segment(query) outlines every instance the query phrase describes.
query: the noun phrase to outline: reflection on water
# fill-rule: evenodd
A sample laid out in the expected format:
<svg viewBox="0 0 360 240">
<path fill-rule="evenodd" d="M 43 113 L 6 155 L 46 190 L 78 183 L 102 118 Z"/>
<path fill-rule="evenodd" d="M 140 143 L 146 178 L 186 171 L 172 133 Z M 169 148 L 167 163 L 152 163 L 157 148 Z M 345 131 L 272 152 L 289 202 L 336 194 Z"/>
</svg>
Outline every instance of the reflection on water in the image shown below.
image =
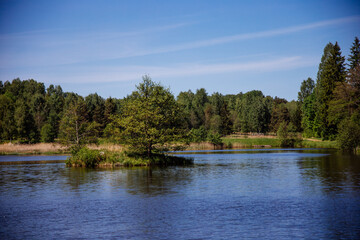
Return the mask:
<svg viewBox="0 0 360 240">
<path fill-rule="evenodd" d="M 335 239 L 358 239 L 360 235 L 360 156 L 346 155 L 326 150 L 306 149 L 263 149 L 259 151 L 247 150 L 181 152 L 176 154 L 193 157 L 195 162 L 194 166 L 159 168 L 140 167 L 132 168 L 102 169 L 67 168 L 64 163 L 42 164 L 22 164 L 0 165 L 0 239 L 28 239 L 77 238 L 173 239 L 201 239 L 208 238 L 237 239 L 241 238 L 272 239 L 286 238 Z M 30 161 L 46 160 L 34 158 Z M 1 161 L 9 161 L 2 157 Z"/>
</svg>

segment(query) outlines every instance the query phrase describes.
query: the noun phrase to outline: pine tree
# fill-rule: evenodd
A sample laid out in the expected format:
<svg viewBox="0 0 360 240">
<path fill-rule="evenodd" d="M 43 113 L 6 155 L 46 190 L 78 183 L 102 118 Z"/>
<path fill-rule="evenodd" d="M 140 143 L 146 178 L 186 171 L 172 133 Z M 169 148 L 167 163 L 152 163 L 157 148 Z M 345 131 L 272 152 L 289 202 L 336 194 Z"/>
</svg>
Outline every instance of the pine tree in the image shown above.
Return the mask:
<svg viewBox="0 0 360 240">
<path fill-rule="evenodd" d="M 324 139 L 334 138 L 337 131 L 337 127 L 329 123 L 328 118 L 328 113 L 329 103 L 333 97 L 333 92 L 337 84 L 345 81 L 346 72 L 344 64 L 345 58 L 341 55 L 341 51 L 339 46 L 337 42 L 334 45 L 330 43 L 325 47 L 323 56 L 320 64 L 317 78 L 316 89 L 316 114 L 315 121 L 319 126 L 317 130 L 317 135 L 322 137 Z"/>
<path fill-rule="evenodd" d="M 360 43 L 358 37 L 355 37 L 355 39 L 353 45 L 350 50 L 351 53 L 350 54 L 348 59 L 349 63 L 349 65 L 350 69 L 354 69 L 358 64 L 359 66 L 360 60 Z"/>
</svg>

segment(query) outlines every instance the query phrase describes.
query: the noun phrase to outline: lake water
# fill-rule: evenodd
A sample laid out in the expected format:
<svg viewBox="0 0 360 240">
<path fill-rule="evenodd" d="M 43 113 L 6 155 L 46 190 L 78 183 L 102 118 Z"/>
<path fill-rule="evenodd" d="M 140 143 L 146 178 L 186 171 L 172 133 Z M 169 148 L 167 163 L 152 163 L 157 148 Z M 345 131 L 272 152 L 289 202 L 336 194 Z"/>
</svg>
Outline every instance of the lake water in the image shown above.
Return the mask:
<svg viewBox="0 0 360 240">
<path fill-rule="evenodd" d="M 149 168 L 143 167 L 94 170 L 67 168 L 64 163 L 65 156 L 0 156 L 0 239 L 250 239 L 360 239 L 360 157 L 340 154 L 332 151 L 304 149 L 268 149 L 266 150 L 243 150 L 182 152 L 181 155 L 194 158 L 194 165 L 185 167 Z"/>
</svg>

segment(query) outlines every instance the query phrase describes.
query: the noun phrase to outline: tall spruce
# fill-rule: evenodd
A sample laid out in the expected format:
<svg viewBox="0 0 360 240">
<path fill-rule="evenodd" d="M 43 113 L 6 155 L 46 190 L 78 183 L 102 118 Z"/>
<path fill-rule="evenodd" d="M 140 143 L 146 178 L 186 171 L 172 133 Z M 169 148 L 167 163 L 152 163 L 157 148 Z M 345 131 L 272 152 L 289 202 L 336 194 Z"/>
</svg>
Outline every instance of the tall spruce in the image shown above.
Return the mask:
<svg viewBox="0 0 360 240">
<path fill-rule="evenodd" d="M 358 37 L 355 37 L 355 39 L 352 46 L 350 50 L 350 54 L 348 59 L 349 63 L 349 67 L 350 69 L 354 69 L 358 64 L 359 66 L 360 60 L 360 43 Z"/>
<path fill-rule="evenodd" d="M 316 129 L 316 134 L 324 139 L 333 139 L 337 132 L 337 126 L 329 123 L 328 118 L 328 113 L 329 103 L 333 97 L 333 92 L 337 83 L 345 82 L 346 70 L 344 65 L 345 59 L 341 54 L 341 49 L 336 41 L 335 45 L 328 43 L 324 49 L 324 53 L 321 60 L 317 77 L 316 90 L 316 98 L 317 102 L 316 107 L 316 113 L 315 122 L 318 126 Z"/>
</svg>

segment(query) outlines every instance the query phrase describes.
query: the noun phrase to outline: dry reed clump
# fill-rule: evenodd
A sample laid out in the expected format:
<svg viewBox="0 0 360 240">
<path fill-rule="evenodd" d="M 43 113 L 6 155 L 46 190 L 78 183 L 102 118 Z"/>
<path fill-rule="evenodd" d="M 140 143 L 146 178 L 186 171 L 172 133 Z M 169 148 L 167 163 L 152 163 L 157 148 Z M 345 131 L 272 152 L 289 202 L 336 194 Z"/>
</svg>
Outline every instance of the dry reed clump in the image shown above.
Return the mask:
<svg viewBox="0 0 360 240">
<path fill-rule="evenodd" d="M 272 133 L 265 134 L 257 133 L 232 133 L 234 134 L 227 135 L 226 138 L 240 139 L 244 139 L 251 138 L 249 139 L 260 138 L 267 138 L 272 139 L 277 137 L 276 134 Z"/>
<path fill-rule="evenodd" d="M 94 150 L 107 150 L 113 152 L 123 152 L 121 151 L 126 150 L 125 147 L 119 144 L 106 143 L 106 144 L 97 145 L 95 144 L 91 144 L 87 145 L 88 148 Z"/>
<path fill-rule="evenodd" d="M 31 153 L 35 154 L 48 153 L 62 153 L 66 151 L 67 147 L 60 144 L 54 143 L 47 143 L 27 144 L 17 144 L 8 143 L 4 144 L 0 144 L 0 153 L 7 154 L 27 154 Z"/>
<path fill-rule="evenodd" d="M 198 143 L 190 143 L 190 145 L 186 147 L 186 150 L 208 150 L 221 149 L 224 147 L 220 146 L 214 146 L 214 144 L 207 142 L 202 142 Z"/>
</svg>

